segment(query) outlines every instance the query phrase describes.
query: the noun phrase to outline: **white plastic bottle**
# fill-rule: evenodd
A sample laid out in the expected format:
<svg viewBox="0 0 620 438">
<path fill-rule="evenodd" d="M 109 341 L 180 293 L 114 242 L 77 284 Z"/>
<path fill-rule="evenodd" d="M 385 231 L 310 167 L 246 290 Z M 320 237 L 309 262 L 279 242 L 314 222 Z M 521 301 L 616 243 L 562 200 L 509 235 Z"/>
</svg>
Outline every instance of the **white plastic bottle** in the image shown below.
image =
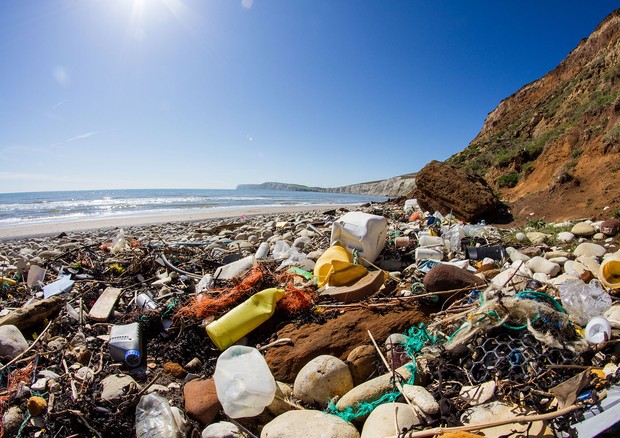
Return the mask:
<svg viewBox="0 0 620 438">
<path fill-rule="evenodd" d="M 274 399 L 276 388 L 275 380 L 262 354 L 255 348 L 237 345 L 233 345 L 224 351 L 217 360 L 215 371 L 213 376 L 218 398 L 226 414 L 232 418 L 252 417 L 260 414 Z"/>
<path fill-rule="evenodd" d="M 123 325 L 115 325 L 110 328 L 109 349 L 111 358 L 115 361 L 124 363 L 131 367 L 136 367 L 140 365 L 142 357 L 141 334 L 139 322 Z"/>
</svg>

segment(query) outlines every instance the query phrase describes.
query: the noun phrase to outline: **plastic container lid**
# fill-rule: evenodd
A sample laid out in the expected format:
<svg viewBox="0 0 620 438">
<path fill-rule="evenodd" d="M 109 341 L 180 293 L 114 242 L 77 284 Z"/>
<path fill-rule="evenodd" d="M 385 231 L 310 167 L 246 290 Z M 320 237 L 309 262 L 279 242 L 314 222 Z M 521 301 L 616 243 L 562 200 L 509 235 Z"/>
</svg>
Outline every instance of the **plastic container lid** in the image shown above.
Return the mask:
<svg viewBox="0 0 620 438">
<path fill-rule="evenodd" d="M 141 359 L 141 355 L 139 351 L 140 350 L 129 350 L 125 353 L 124 358 L 124 360 L 127 365 L 131 367 L 136 367 L 140 365 Z"/>
<path fill-rule="evenodd" d="M 601 316 L 596 316 L 591 319 L 588 323 L 585 329 L 585 336 L 587 341 L 592 344 L 597 344 L 605 341 L 611 338 L 611 328 L 610 324 L 607 319 Z"/>
</svg>

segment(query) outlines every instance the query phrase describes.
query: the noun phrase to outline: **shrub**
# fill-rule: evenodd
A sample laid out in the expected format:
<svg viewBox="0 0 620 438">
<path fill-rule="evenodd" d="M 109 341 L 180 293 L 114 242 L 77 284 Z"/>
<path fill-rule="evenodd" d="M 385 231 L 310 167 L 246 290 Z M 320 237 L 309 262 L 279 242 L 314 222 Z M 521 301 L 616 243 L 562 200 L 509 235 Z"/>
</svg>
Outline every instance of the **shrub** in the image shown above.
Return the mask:
<svg viewBox="0 0 620 438">
<path fill-rule="evenodd" d="M 515 173 L 511 173 L 500 176 L 497 180 L 497 184 L 500 186 L 498 187 L 507 188 L 511 188 L 516 186 L 519 180 L 519 174 Z"/>
</svg>

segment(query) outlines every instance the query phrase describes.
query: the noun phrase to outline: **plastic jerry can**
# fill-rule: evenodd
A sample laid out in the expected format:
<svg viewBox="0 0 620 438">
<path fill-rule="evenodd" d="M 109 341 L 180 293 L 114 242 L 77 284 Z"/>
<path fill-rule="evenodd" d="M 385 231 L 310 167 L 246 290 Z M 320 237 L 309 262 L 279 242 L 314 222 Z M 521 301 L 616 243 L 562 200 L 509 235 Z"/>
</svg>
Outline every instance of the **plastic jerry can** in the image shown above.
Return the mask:
<svg viewBox="0 0 620 438">
<path fill-rule="evenodd" d="M 368 264 L 363 259 L 370 263 L 374 262 L 385 246 L 387 233 L 387 221 L 384 217 L 361 212 L 348 212 L 332 224 L 331 243 L 338 241 L 351 252 L 356 249 L 359 254 L 361 264 Z"/>
<path fill-rule="evenodd" d="M 241 338 L 259 326 L 273 315 L 277 302 L 284 296 L 285 292 L 283 289 L 270 288 L 260 291 L 231 310 L 220 318 L 210 323 L 206 328 L 206 332 L 214 343 L 220 350 L 224 350 Z"/>
<path fill-rule="evenodd" d="M 216 388 L 217 396 L 222 405 L 224 412 L 232 418 L 252 417 L 258 415 L 273 401 L 276 390 L 276 382 L 262 354 L 255 348 L 244 346 L 234 345 L 223 352 L 218 359 L 213 377 Z"/>
<path fill-rule="evenodd" d="M 124 363 L 131 367 L 136 367 L 140 365 L 142 356 L 141 336 L 140 325 L 138 322 L 124 325 L 115 325 L 111 327 L 109 339 L 109 349 L 111 358 L 115 361 Z"/>
</svg>

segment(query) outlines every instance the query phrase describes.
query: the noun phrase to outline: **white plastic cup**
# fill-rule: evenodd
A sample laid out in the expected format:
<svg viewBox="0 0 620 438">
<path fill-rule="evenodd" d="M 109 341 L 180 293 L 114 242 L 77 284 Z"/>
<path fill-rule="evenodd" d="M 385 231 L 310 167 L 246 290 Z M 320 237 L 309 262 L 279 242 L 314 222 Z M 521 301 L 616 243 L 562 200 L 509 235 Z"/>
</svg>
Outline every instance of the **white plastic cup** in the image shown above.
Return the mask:
<svg viewBox="0 0 620 438">
<path fill-rule="evenodd" d="M 611 328 L 610 324 L 607 319 L 601 316 L 596 316 L 591 319 L 586 326 L 585 331 L 585 336 L 587 341 L 592 344 L 598 344 L 605 341 L 611 339 Z"/>
<path fill-rule="evenodd" d="M 441 261 L 443 258 L 443 252 L 436 249 L 419 247 L 415 250 L 415 257 L 416 261 L 425 260 L 432 260 Z"/>
<path fill-rule="evenodd" d="M 232 418 L 252 417 L 260 414 L 274 399 L 276 388 L 276 382 L 262 354 L 255 348 L 237 345 L 233 345 L 224 351 L 218 358 L 213 376 L 216 388 L 217 395 L 226 415 Z"/>
</svg>

